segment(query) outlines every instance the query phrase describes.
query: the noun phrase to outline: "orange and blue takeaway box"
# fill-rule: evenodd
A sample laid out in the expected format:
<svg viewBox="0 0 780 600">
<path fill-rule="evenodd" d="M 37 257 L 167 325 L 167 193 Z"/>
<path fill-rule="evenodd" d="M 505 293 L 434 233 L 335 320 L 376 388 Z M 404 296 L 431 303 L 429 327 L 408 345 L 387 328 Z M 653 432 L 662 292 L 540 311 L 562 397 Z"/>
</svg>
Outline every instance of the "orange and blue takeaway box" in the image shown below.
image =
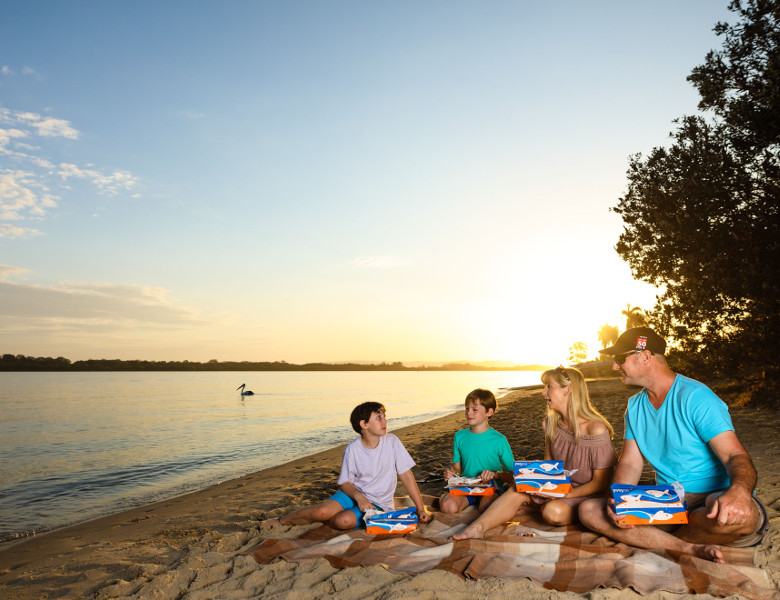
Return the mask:
<svg viewBox="0 0 780 600">
<path fill-rule="evenodd" d="M 625 525 L 657 525 L 684 524 L 688 523 L 687 512 L 687 507 L 684 497 L 684 488 L 676 482 L 670 485 L 636 485 L 612 484 L 611 491 L 614 502 L 614 510 L 619 519 L 619 523 Z"/>
<path fill-rule="evenodd" d="M 535 493 L 550 497 L 563 497 L 571 491 L 571 472 L 564 470 L 563 460 L 548 460 L 546 461 L 515 461 L 513 472 L 515 485 L 518 492 Z"/>
<path fill-rule="evenodd" d="M 480 478 L 468 478 L 460 476 L 456 476 L 448 479 L 447 485 L 447 489 L 452 496 L 493 496 L 496 492 L 496 488 L 494 482 L 485 482 Z"/>
<path fill-rule="evenodd" d="M 417 529 L 418 521 L 417 511 L 414 507 L 407 508 L 385 512 L 371 511 L 367 511 L 364 517 L 367 533 L 372 534 L 402 534 L 409 533 Z"/>
</svg>

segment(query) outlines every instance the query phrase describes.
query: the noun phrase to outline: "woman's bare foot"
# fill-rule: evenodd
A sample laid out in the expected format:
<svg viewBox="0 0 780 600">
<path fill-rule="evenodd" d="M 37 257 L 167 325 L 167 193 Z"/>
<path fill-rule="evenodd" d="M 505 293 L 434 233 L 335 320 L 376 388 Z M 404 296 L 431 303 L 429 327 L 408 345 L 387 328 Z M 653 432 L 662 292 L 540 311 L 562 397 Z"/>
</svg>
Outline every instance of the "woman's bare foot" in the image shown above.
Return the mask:
<svg viewBox="0 0 780 600">
<path fill-rule="evenodd" d="M 461 532 L 450 537 L 450 539 L 454 540 L 458 540 L 476 538 L 482 538 L 484 534 L 483 526 L 479 522 L 475 522 Z"/>
<path fill-rule="evenodd" d="M 725 562 L 723 555 L 719 547 L 715 545 L 695 544 L 693 546 L 693 554 L 700 558 L 721 564 Z"/>
<path fill-rule="evenodd" d="M 260 530 L 270 530 L 278 528 L 283 526 L 283 524 L 280 517 L 269 518 L 264 520 L 260 522 Z"/>
</svg>

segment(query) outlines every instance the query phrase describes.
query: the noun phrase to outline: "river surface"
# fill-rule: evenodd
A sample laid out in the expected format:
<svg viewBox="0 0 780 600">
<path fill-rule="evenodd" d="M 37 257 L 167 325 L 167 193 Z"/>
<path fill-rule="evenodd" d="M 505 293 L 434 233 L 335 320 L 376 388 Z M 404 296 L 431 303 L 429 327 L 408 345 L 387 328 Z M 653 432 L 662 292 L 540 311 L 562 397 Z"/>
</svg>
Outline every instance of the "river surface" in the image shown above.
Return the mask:
<svg viewBox="0 0 780 600">
<path fill-rule="evenodd" d="M 356 435 L 349 423 L 351 408 L 364 401 L 378 401 L 386 406 L 390 430 L 425 421 L 459 410 L 467 393 L 476 387 L 490 388 L 499 398 L 507 388 L 539 383 L 539 371 L 460 372 L 254 372 L 246 372 L 178 372 L 0 373 L 0 541 L 49 530 L 168 498 L 290 461 L 352 440 Z M 242 397 L 235 389 L 243 382 L 255 395 Z"/>
</svg>

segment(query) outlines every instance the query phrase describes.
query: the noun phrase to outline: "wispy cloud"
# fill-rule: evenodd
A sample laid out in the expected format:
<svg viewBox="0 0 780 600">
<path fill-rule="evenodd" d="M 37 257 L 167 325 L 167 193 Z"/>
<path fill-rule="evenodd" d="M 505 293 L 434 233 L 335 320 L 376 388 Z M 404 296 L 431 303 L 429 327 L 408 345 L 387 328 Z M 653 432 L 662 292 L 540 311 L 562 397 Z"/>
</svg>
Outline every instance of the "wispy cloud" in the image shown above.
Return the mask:
<svg viewBox="0 0 780 600">
<path fill-rule="evenodd" d="M 37 329 L 53 326 L 83 327 L 91 328 L 99 324 L 103 328 L 123 329 L 136 326 L 188 327 L 205 323 L 193 309 L 179 305 L 170 295 L 168 291 L 160 288 L 124 285 L 63 283 L 55 286 L 46 286 L 22 284 L 9 281 L 25 270 L 7 266 L 0 266 L 0 330 L 16 330 L 20 318 L 26 327 Z"/>
<path fill-rule="evenodd" d="M 27 136 L 27 133 L 19 129 L 15 129 L 0 129 L 0 148 L 7 147 L 13 139 L 18 138 L 23 138 Z"/>
<path fill-rule="evenodd" d="M 47 118 L 30 123 L 37 131 L 40 136 L 47 137 L 63 137 L 71 139 L 77 139 L 80 133 L 72 127 L 68 121 L 60 119 Z"/>
<path fill-rule="evenodd" d="M 5 265 L 0 264 L 0 281 L 7 281 L 12 278 L 18 275 L 29 272 L 29 270 L 24 268 Z"/>
<path fill-rule="evenodd" d="M 8 65 L 3 65 L 0 69 L 0 75 L 7 76 L 13 76 L 17 73 Z M 28 66 L 24 66 L 21 71 L 22 75 L 40 77 L 38 73 L 33 68 Z"/>
<path fill-rule="evenodd" d="M 0 170 L 0 221 L 18 221 L 32 217 L 39 218 L 43 216 L 47 210 L 56 206 L 58 198 L 50 193 L 49 189 L 41 179 L 34 174 L 26 171 Z"/>
<path fill-rule="evenodd" d="M 66 120 L 42 116 L 36 113 L 29 112 L 13 111 L 9 109 L 0 109 L 0 123 L 6 123 L 28 128 L 42 137 L 63 137 L 76 140 L 79 136 L 79 132 L 71 126 L 70 122 Z"/>
<path fill-rule="evenodd" d="M 403 264 L 403 262 L 400 258 L 392 256 L 365 256 L 356 258 L 353 261 L 353 265 L 359 268 L 365 268 L 369 269 L 397 267 Z"/>
<path fill-rule="evenodd" d="M 0 223 L 0 238 L 24 238 L 42 234 L 39 230 L 31 228 L 21 227 Z"/>
<path fill-rule="evenodd" d="M 0 168 L 0 237 L 23 237 L 42 233 L 37 229 L 21 226 L 18 222 L 28 219 L 41 220 L 61 202 L 69 179 L 79 179 L 94 185 L 98 193 L 109 196 L 127 192 L 137 195 L 138 177 L 124 170 L 108 170 L 92 164 L 82 165 L 61 162 L 57 165 L 46 153 L 47 145 L 56 139 L 78 140 L 81 134 L 69 121 L 31 112 L 15 111 L 0 107 L 0 155 L 6 165 L 15 164 L 16 168 Z M 25 74 L 35 74 L 34 70 L 25 67 Z M 11 227 L 10 221 L 17 222 Z"/>
<path fill-rule="evenodd" d="M 102 192 L 113 195 L 117 194 L 120 190 L 131 190 L 137 185 L 137 178 L 128 172 L 118 170 L 111 173 L 102 173 L 94 168 L 94 165 L 87 165 L 83 169 L 74 164 L 60 163 L 57 173 L 64 181 L 72 177 L 89 181 L 99 188 Z"/>
<path fill-rule="evenodd" d="M 205 118 L 206 114 L 201 112 L 192 111 L 186 110 L 182 110 L 178 113 L 185 117 L 193 120 L 197 120 Z"/>
</svg>

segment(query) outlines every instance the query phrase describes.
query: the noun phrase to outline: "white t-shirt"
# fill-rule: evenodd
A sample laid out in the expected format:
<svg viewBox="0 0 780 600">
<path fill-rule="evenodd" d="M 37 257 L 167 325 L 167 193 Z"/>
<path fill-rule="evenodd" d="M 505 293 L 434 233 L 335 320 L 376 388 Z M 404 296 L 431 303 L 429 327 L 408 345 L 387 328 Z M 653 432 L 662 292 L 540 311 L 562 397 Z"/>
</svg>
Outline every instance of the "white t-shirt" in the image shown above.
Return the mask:
<svg viewBox="0 0 780 600">
<path fill-rule="evenodd" d="M 411 469 L 415 463 L 399 439 L 394 434 L 387 434 L 379 438 L 378 446 L 372 449 L 366 448 L 359 437 L 345 447 L 338 484 L 351 483 L 372 503 L 388 510 L 394 510 L 394 495 L 397 484 L 397 476 Z"/>
</svg>

